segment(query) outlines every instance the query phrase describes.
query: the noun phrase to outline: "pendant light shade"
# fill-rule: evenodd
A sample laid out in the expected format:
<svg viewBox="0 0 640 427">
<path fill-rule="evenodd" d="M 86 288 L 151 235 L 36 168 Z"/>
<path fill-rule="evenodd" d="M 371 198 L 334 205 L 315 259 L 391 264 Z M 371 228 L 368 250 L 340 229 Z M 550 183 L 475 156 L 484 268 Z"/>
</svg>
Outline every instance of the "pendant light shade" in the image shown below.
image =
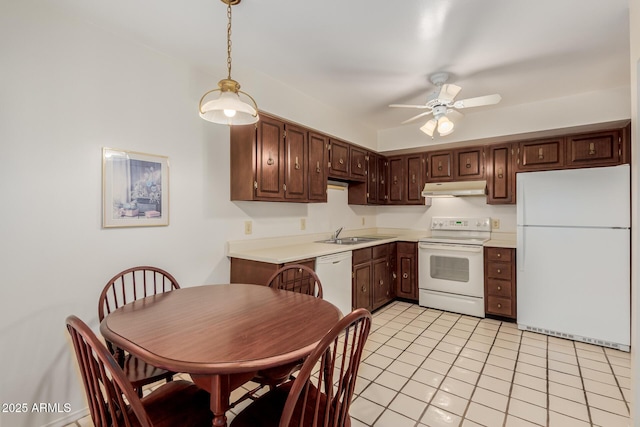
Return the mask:
<svg viewBox="0 0 640 427">
<path fill-rule="evenodd" d="M 218 88 L 208 91 L 202 96 L 199 106 L 199 113 L 202 118 L 213 123 L 231 125 L 243 125 L 256 123 L 259 119 L 257 105 L 254 99 L 248 94 L 240 90 L 240 84 L 231 78 L 231 6 L 240 3 L 240 0 L 220 0 L 227 5 L 228 24 L 227 29 L 227 59 L 228 77 L 219 81 Z M 205 101 L 207 97 L 215 92 L 219 92 L 218 98 Z M 244 102 L 239 95 L 245 96 L 251 103 Z"/>
</svg>

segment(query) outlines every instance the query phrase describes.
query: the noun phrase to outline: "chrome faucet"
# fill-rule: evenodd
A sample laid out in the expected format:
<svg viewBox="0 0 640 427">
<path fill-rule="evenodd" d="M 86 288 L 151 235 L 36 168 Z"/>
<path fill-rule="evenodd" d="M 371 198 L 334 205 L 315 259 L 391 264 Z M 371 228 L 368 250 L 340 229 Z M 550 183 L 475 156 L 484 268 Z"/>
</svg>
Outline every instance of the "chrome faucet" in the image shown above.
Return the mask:
<svg viewBox="0 0 640 427">
<path fill-rule="evenodd" d="M 333 240 L 337 240 L 339 236 L 339 235 L 343 229 L 343 227 L 341 227 L 335 231 L 333 236 Z"/>
</svg>

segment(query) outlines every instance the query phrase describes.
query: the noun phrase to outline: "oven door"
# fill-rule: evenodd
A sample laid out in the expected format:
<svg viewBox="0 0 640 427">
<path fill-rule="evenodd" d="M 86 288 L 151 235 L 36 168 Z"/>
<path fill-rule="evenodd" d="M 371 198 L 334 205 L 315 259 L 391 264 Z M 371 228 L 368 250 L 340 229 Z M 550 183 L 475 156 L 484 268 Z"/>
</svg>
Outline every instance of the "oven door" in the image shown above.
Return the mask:
<svg viewBox="0 0 640 427">
<path fill-rule="evenodd" d="M 484 298 L 484 287 L 483 246 L 475 246 L 437 243 L 419 242 L 419 288 L 427 290 Z"/>
</svg>

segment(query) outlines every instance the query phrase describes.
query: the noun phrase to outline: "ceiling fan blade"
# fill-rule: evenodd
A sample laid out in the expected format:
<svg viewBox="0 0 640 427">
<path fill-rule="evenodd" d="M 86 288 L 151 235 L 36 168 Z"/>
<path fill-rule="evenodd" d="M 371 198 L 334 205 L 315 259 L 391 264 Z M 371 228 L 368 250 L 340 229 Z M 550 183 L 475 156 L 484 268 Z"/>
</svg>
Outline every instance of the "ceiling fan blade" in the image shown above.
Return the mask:
<svg viewBox="0 0 640 427">
<path fill-rule="evenodd" d="M 389 107 L 396 108 L 407 108 L 424 109 L 429 108 L 428 106 L 424 104 L 422 105 L 415 105 L 397 104 L 390 104 Z"/>
<path fill-rule="evenodd" d="M 441 88 L 440 92 L 438 96 L 438 99 L 445 101 L 452 101 L 455 97 L 460 91 L 461 87 L 451 84 L 443 84 Z"/>
<path fill-rule="evenodd" d="M 465 108 L 496 104 L 500 102 L 502 98 L 499 94 L 492 94 L 494 95 L 489 95 L 472 98 L 465 99 L 457 101 L 452 105 L 456 108 Z"/>
<path fill-rule="evenodd" d="M 422 117 L 426 116 L 432 113 L 432 111 L 427 111 L 429 112 L 424 112 L 406 120 L 402 122 L 401 123 L 401 124 L 405 124 L 415 120 Z"/>
</svg>

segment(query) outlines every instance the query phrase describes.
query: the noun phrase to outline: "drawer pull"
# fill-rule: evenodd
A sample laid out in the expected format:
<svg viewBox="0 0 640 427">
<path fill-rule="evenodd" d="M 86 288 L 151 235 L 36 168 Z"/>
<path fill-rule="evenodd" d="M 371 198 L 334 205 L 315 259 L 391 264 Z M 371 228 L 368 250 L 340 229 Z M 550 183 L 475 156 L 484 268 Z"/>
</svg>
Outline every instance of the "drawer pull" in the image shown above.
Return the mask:
<svg viewBox="0 0 640 427">
<path fill-rule="evenodd" d="M 274 163 L 274 158 L 273 160 L 272 156 L 270 151 L 268 157 L 267 161 L 267 165 L 273 165 Z"/>
<path fill-rule="evenodd" d="M 471 168 L 471 163 L 470 159 L 467 159 L 465 167 L 468 169 Z"/>
<path fill-rule="evenodd" d="M 381 286 L 384 285 L 384 281 L 381 279 L 379 282 L 379 283 Z"/>
<path fill-rule="evenodd" d="M 416 177 L 414 173 L 412 176 L 412 183 L 415 183 L 416 181 Z"/>
<path fill-rule="evenodd" d="M 340 165 L 344 164 L 344 161 L 341 157 L 339 160 L 339 164 L 342 164 Z"/>
<path fill-rule="evenodd" d="M 442 163 L 440 160 L 438 163 L 438 168 L 437 166 L 438 171 L 442 171 L 443 167 L 442 168 Z"/>
<path fill-rule="evenodd" d="M 502 167 L 498 169 L 498 178 L 502 179 L 504 176 L 503 168 Z"/>
<path fill-rule="evenodd" d="M 592 141 L 589 145 L 589 155 L 594 155 L 596 154 L 595 145 Z"/>
<path fill-rule="evenodd" d="M 501 269 L 497 269 L 497 273 L 500 274 L 501 273 Z"/>
<path fill-rule="evenodd" d="M 538 158 L 539 160 L 543 160 L 544 159 L 544 155 L 543 148 L 539 148 L 538 153 Z"/>
<path fill-rule="evenodd" d="M 408 278 L 408 274 L 407 273 L 403 273 L 403 279 L 407 279 Z"/>
<path fill-rule="evenodd" d="M 501 291 L 502 287 L 501 289 L 501 286 L 497 286 L 497 290 L 500 291 Z"/>
<path fill-rule="evenodd" d="M 295 166 L 294 166 L 296 170 L 299 170 L 300 169 L 300 165 L 299 160 L 297 155 L 295 158 Z"/>
<path fill-rule="evenodd" d="M 497 253 L 497 258 L 501 258 L 501 253 Z"/>
<path fill-rule="evenodd" d="M 364 286 L 362 286 L 361 290 L 363 293 L 366 292 L 366 287 Z"/>
<path fill-rule="evenodd" d="M 316 165 L 316 173 L 320 173 L 321 169 L 320 171 L 320 165 L 319 160 Z"/>
<path fill-rule="evenodd" d="M 502 308 L 502 307 L 501 303 L 498 303 L 497 306 L 498 308 Z"/>
</svg>

